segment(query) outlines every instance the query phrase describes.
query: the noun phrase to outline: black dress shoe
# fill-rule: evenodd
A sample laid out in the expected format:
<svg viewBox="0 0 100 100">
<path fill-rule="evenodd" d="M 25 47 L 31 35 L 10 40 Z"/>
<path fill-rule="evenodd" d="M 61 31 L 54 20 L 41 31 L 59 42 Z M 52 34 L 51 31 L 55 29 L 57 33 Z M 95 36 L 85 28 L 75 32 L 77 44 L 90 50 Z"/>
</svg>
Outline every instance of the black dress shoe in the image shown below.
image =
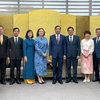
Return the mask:
<svg viewBox="0 0 100 100">
<path fill-rule="evenodd" d="M 73 79 L 74 84 L 75 83 L 79 83 L 78 82 L 76 79 Z"/>
<path fill-rule="evenodd" d="M 99 79 L 95 79 L 97 80 L 93 80 L 93 82 L 99 82 Z"/>
<path fill-rule="evenodd" d="M 53 80 L 52 84 L 56 84 L 58 82 L 55 80 Z"/>
<path fill-rule="evenodd" d="M 68 79 L 64 82 L 67 83 L 71 82 L 71 79 Z"/>
<path fill-rule="evenodd" d="M 14 81 L 10 81 L 10 83 L 8 84 L 12 85 L 16 82 Z"/>
<path fill-rule="evenodd" d="M 58 83 L 63 84 L 63 81 L 62 80 L 58 80 Z"/>
<path fill-rule="evenodd" d="M 18 84 L 21 84 L 21 81 L 20 80 L 16 80 L 17 85 Z"/>
<path fill-rule="evenodd" d="M 100 80 L 99 83 L 100 85 Z"/>
<path fill-rule="evenodd" d="M 44 82 L 41 83 L 46 84 L 45 80 Z"/>
<path fill-rule="evenodd" d="M 1 84 L 6 85 L 6 81 L 1 81 Z"/>
</svg>

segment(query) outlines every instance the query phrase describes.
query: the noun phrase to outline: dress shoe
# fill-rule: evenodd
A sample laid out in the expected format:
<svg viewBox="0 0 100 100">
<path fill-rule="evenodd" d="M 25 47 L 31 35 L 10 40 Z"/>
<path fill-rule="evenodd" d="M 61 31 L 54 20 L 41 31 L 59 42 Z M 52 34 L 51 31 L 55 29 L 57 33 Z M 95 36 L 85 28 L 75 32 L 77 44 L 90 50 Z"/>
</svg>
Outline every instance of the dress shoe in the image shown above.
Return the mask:
<svg viewBox="0 0 100 100">
<path fill-rule="evenodd" d="M 58 83 L 63 84 L 63 81 L 62 80 L 58 80 Z"/>
<path fill-rule="evenodd" d="M 67 83 L 71 82 L 71 79 L 68 79 L 64 82 Z"/>
<path fill-rule="evenodd" d="M 10 83 L 8 84 L 12 85 L 16 82 L 14 81 L 10 81 Z"/>
<path fill-rule="evenodd" d="M 6 85 L 6 81 L 1 81 L 1 84 Z"/>
<path fill-rule="evenodd" d="M 73 79 L 74 84 L 75 83 L 79 83 L 78 82 L 76 79 Z"/>
<path fill-rule="evenodd" d="M 82 81 L 85 83 L 88 81 L 85 79 Z"/>
<path fill-rule="evenodd" d="M 41 83 L 46 84 L 45 80 L 44 82 Z"/>
<path fill-rule="evenodd" d="M 52 84 L 56 84 L 58 82 L 55 80 L 53 80 Z"/>
<path fill-rule="evenodd" d="M 100 80 L 98 79 L 94 80 L 92 81 L 94 82 L 98 82 Z"/>
<path fill-rule="evenodd" d="M 100 80 L 99 83 L 100 85 Z"/>
<path fill-rule="evenodd" d="M 18 84 L 21 84 L 21 81 L 20 80 L 16 80 L 17 85 Z"/>
<path fill-rule="evenodd" d="M 87 79 L 88 84 L 90 81 L 90 79 Z"/>
</svg>

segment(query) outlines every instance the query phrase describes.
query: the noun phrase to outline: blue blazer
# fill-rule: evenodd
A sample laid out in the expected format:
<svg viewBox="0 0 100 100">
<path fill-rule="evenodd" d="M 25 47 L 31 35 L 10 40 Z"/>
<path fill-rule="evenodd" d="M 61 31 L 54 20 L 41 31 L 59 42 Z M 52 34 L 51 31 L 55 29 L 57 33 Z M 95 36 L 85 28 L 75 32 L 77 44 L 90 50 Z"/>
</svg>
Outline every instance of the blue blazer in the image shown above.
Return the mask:
<svg viewBox="0 0 100 100">
<path fill-rule="evenodd" d="M 94 42 L 94 49 L 93 56 L 97 56 L 95 57 L 100 58 L 100 40 L 97 44 L 96 42 L 96 38 L 97 37 L 93 38 Z"/>
<path fill-rule="evenodd" d="M 67 51 L 66 56 L 67 57 L 75 57 L 80 56 L 80 50 L 81 52 L 80 47 L 80 40 L 78 36 L 74 35 L 73 38 L 73 40 L 72 44 L 69 40 L 69 36 L 66 36 L 66 53 Z"/>
<path fill-rule="evenodd" d="M 66 57 L 66 47 L 65 40 L 65 36 L 60 34 L 60 41 L 58 45 L 57 42 L 55 34 L 51 36 L 50 35 L 49 48 L 49 55 L 53 57 L 51 58 L 57 58 L 55 57 L 59 56 L 59 58 L 63 58 L 64 54 Z"/>
</svg>

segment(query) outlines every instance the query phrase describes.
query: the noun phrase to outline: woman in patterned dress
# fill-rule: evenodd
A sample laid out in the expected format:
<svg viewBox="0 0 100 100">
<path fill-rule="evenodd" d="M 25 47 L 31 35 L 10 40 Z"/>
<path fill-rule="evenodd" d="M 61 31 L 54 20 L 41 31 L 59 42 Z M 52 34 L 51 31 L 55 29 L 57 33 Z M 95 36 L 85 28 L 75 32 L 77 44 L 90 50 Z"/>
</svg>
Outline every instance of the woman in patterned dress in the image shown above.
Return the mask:
<svg viewBox="0 0 100 100">
<path fill-rule="evenodd" d="M 35 40 L 35 68 L 38 79 L 38 82 L 41 84 L 45 83 L 44 79 L 43 81 L 43 76 L 47 74 L 46 72 L 47 70 L 47 57 L 46 59 L 48 52 L 48 42 L 46 38 L 44 37 L 45 33 L 44 29 L 43 28 L 39 28 L 37 32 L 37 38 Z"/>
<path fill-rule="evenodd" d="M 91 32 L 90 31 L 86 31 L 84 32 L 85 40 L 84 38 L 81 42 L 81 70 L 82 72 L 85 76 L 85 78 L 83 82 L 90 82 L 90 75 L 93 74 L 93 61 L 92 54 L 94 50 L 94 43 L 92 39 L 90 39 Z"/>
</svg>

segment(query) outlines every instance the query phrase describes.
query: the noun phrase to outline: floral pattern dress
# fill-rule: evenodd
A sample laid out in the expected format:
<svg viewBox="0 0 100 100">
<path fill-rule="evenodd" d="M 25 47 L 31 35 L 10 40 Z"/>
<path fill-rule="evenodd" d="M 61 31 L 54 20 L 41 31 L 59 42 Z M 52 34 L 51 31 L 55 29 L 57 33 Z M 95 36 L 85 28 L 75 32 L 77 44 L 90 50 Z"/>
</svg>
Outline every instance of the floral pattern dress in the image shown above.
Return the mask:
<svg viewBox="0 0 100 100">
<path fill-rule="evenodd" d="M 35 66 L 36 74 L 40 76 L 43 76 L 47 74 L 46 70 L 47 72 L 47 58 L 42 56 L 44 55 L 42 54 L 48 54 L 48 42 L 46 38 L 42 38 L 39 36 L 38 36 L 35 41 Z"/>
</svg>

